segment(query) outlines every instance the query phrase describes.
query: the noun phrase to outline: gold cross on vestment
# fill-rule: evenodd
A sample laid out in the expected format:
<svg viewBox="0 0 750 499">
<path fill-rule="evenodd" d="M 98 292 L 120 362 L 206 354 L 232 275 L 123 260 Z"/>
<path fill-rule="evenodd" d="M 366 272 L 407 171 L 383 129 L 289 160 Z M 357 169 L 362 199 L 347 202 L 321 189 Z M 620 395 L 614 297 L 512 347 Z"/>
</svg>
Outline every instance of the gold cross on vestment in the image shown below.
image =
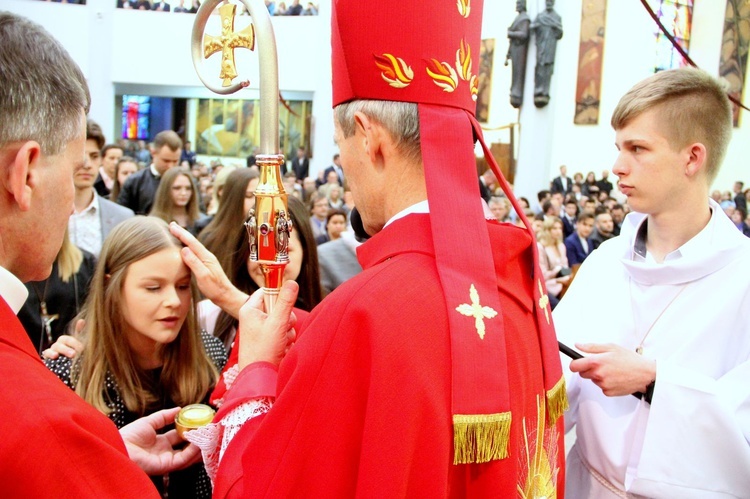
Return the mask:
<svg viewBox="0 0 750 499">
<path fill-rule="evenodd" d="M 542 285 L 541 280 L 538 280 L 539 291 L 540 291 L 539 307 L 544 310 L 546 319 L 548 324 L 550 324 L 549 309 L 548 310 L 549 303 L 549 299 L 547 295 L 544 291 L 544 289 Z"/>
<path fill-rule="evenodd" d="M 254 27 L 252 24 L 241 31 L 234 33 L 234 15 L 236 10 L 236 6 L 232 4 L 224 4 L 219 10 L 221 20 L 222 32 L 221 36 L 216 37 L 206 34 L 203 44 L 204 52 L 204 59 L 221 50 L 222 56 L 220 76 L 223 80 L 222 86 L 227 87 L 231 85 L 231 81 L 238 76 L 236 69 L 234 58 L 234 48 L 246 48 L 254 51 L 255 36 Z"/>
<path fill-rule="evenodd" d="M 473 283 L 470 288 L 470 294 L 471 304 L 461 304 L 455 309 L 462 315 L 475 318 L 475 326 L 481 340 L 485 335 L 485 328 L 484 319 L 493 319 L 498 314 L 495 310 L 489 307 L 480 305 L 478 293 Z"/>
</svg>

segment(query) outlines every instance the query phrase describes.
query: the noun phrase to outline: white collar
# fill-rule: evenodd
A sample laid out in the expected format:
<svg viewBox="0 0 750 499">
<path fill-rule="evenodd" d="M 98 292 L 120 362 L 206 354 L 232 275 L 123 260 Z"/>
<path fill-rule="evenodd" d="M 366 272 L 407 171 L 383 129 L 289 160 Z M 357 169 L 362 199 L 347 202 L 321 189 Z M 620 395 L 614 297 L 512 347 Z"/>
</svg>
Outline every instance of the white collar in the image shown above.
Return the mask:
<svg viewBox="0 0 750 499">
<path fill-rule="evenodd" d="M 91 201 L 87 207 L 80 211 L 75 213 L 76 215 L 80 215 L 89 211 L 92 210 L 95 212 L 97 212 L 99 208 L 98 197 L 96 190 L 92 188 L 93 194 L 92 200 Z"/>
<path fill-rule="evenodd" d="M 6 269 L 0 266 L 0 298 L 1 296 L 16 315 L 19 312 L 28 297 L 28 290 L 18 278 Z"/>
<path fill-rule="evenodd" d="M 718 270 L 738 258 L 744 258 L 748 251 L 750 242 L 734 225 L 715 201 L 709 199 L 709 205 L 712 210 L 712 215 L 707 225 L 695 236 L 667 256 L 663 263 L 659 264 L 649 258 L 645 260 L 641 257 L 634 261 L 638 230 L 646 218 L 644 214 L 632 213 L 627 216 L 622 228 L 620 237 L 624 237 L 627 242 L 627 252 L 622 261 L 631 277 L 637 282 L 648 285 L 661 284 L 682 284 L 701 278 Z"/>
<path fill-rule="evenodd" d="M 426 214 L 430 213 L 428 200 L 423 200 L 412 205 L 399 212 L 390 219 L 384 226 L 384 228 L 386 227 L 395 221 L 410 214 Z M 485 220 L 494 220 L 494 216 L 485 201 L 481 199 L 483 213 Z"/>
<path fill-rule="evenodd" d="M 150 166 L 150 170 L 153 175 L 158 178 L 162 177 L 161 176 L 161 175 L 155 167 L 153 163 Z"/>
<path fill-rule="evenodd" d="M 418 214 L 425 214 L 430 212 L 429 207 L 428 200 L 423 200 L 412 205 L 402 210 L 396 214 L 385 224 L 384 228 L 397 220 L 406 216 L 413 213 Z"/>
</svg>

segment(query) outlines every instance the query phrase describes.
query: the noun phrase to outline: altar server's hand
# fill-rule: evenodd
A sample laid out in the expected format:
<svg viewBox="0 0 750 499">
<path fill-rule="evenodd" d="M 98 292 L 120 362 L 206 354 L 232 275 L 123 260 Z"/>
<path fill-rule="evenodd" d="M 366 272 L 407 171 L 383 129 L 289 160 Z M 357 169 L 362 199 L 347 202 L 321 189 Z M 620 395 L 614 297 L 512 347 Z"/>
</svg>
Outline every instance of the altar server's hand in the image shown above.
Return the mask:
<svg viewBox="0 0 750 499">
<path fill-rule="evenodd" d="M 200 451 L 195 445 L 191 444 L 179 449 L 174 449 L 173 446 L 184 442 L 174 429 L 162 434 L 156 432 L 167 425 L 172 423 L 181 408 L 177 408 L 162 410 L 141 418 L 123 427 L 119 430 L 131 460 L 137 464 L 147 475 L 159 475 L 181 469 L 200 461 Z"/>
<path fill-rule="evenodd" d="M 215 256 L 209 251 L 191 234 L 173 221 L 169 227 L 172 234 L 180 240 L 186 247 L 182 248 L 181 255 L 184 262 L 191 270 L 196 279 L 199 288 L 203 295 L 233 317 L 238 318 L 240 307 L 248 300 L 248 295 L 238 290 L 230 281 Z"/>
<path fill-rule="evenodd" d="M 640 355 L 635 352 L 614 344 L 575 344 L 576 348 L 587 355 L 581 359 L 575 360 L 570 363 L 571 371 L 579 373 L 581 377 L 592 380 L 608 396 L 620 396 L 627 395 L 637 392 L 644 392 L 649 384 L 656 378 L 656 362 Z"/>
<path fill-rule="evenodd" d="M 293 328 L 296 322 L 296 318 L 292 311 L 300 288 L 295 281 L 286 281 L 282 286 L 277 301 L 269 315 L 265 311 L 262 289 L 255 292 L 240 310 L 239 329 L 240 334 L 239 349 L 239 369 L 255 362 L 268 362 L 278 365 L 294 342 L 296 334 Z"/>
</svg>

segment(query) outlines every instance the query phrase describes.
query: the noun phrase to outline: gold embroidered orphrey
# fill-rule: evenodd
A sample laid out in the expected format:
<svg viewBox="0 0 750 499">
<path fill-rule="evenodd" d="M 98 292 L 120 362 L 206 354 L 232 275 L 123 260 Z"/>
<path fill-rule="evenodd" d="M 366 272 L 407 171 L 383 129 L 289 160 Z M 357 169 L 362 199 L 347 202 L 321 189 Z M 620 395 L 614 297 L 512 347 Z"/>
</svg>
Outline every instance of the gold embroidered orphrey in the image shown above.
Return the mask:
<svg viewBox="0 0 750 499">
<path fill-rule="evenodd" d="M 234 58 L 234 48 L 246 48 L 250 50 L 254 50 L 255 38 L 254 27 L 252 24 L 238 32 L 234 32 L 234 23 L 236 6 L 232 4 L 224 4 L 219 10 L 221 21 L 222 31 L 221 35 L 217 37 L 206 34 L 203 42 L 204 56 L 206 59 L 218 51 L 222 51 L 222 56 L 220 76 L 223 80 L 222 86 L 227 87 L 231 85 L 232 80 L 238 76 Z"/>
<path fill-rule="evenodd" d="M 481 305 L 478 293 L 474 285 L 471 283 L 470 290 L 470 294 L 471 304 L 461 304 L 455 309 L 461 314 L 468 317 L 473 317 L 475 320 L 475 326 L 480 339 L 483 339 L 485 335 L 485 328 L 484 319 L 492 319 L 497 315 L 497 311 L 489 307 Z"/>
<path fill-rule="evenodd" d="M 549 309 L 548 310 L 549 303 L 549 299 L 547 295 L 544 291 L 544 289 L 542 285 L 541 280 L 538 280 L 538 285 L 540 293 L 539 306 L 541 308 L 544 310 L 546 319 L 548 324 L 550 324 Z"/>
<path fill-rule="evenodd" d="M 533 421 L 527 421 L 524 417 L 522 422 L 524 445 L 519 447 L 521 451 L 520 462 L 521 475 L 525 479 L 517 485 L 518 497 L 522 499 L 553 498 L 557 496 L 557 482 L 559 473 L 558 464 L 558 451 L 557 447 L 558 433 L 554 423 L 548 428 L 545 423 L 545 415 L 546 411 L 543 397 L 537 396 L 537 414 L 536 427 L 532 427 Z"/>
</svg>

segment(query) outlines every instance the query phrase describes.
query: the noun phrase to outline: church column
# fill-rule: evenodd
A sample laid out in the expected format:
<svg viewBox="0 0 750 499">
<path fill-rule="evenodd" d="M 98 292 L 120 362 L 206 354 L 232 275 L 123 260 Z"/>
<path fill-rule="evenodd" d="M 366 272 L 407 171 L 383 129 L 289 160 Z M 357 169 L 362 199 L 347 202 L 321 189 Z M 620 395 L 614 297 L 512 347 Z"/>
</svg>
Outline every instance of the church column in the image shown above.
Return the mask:
<svg viewBox="0 0 750 499">
<path fill-rule="evenodd" d="M 89 39 L 88 54 L 89 58 L 86 76 L 92 100 L 89 116 L 101 126 L 108 143 L 116 142 L 118 138 L 114 136 L 115 120 L 120 118 L 115 116 L 115 91 L 112 79 L 113 51 L 114 14 L 116 10 L 115 3 L 111 0 L 87 0 Z"/>
</svg>

